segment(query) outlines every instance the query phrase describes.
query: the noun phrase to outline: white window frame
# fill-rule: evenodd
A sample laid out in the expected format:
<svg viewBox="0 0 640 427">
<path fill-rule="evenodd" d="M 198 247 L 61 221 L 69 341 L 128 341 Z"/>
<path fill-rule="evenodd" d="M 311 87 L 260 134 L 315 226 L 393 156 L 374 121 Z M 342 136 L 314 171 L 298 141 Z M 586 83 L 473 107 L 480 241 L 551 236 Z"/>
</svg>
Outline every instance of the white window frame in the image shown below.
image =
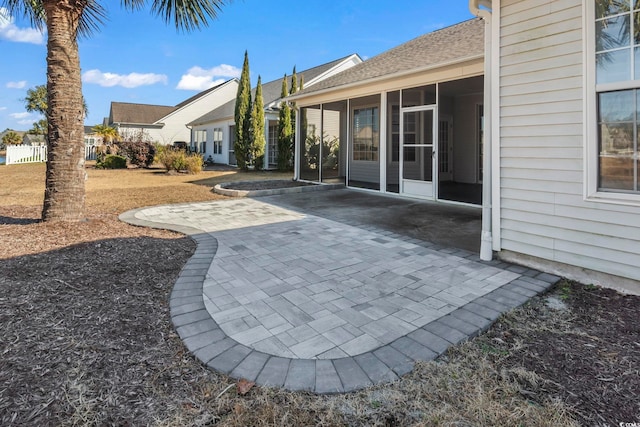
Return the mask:
<svg viewBox="0 0 640 427">
<path fill-rule="evenodd" d="M 372 163 L 376 163 L 376 164 L 380 162 L 381 138 L 380 132 L 381 124 L 381 119 L 380 114 L 381 106 L 378 104 L 368 104 L 364 105 L 357 105 L 351 107 L 350 121 L 351 135 L 352 133 L 350 156 L 351 161 L 355 162 Z M 376 158 L 375 160 L 357 160 L 354 158 L 355 150 L 355 112 L 361 110 L 372 110 L 377 108 L 378 122 L 377 126 L 378 128 L 378 136 Z"/>
<path fill-rule="evenodd" d="M 223 129 L 221 128 L 214 128 L 213 131 L 212 135 L 213 141 L 213 154 L 216 155 L 221 155 L 222 153 L 223 137 Z"/>
<path fill-rule="evenodd" d="M 584 168 L 584 199 L 588 201 L 626 205 L 640 206 L 640 194 L 637 194 L 598 190 L 599 174 L 599 145 L 597 101 L 598 93 L 629 89 L 640 89 L 640 80 L 634 80 L 596 85 L 596 44 L 595 39 L 596 33 L 595 0 L 583 0 L 583 39 L 585 64 L 583 81 L 584 93 L 584 101 L 583 130 L 585 137 Z"/>
<path fill-rule="evenodd" d="M 204 154 L 206 153 L 207 129 L 197 129 L 199 130 L 195 130 L 194 143 L 195 145 L 194 150 L 199 153 Z"/>
<path fill-rule="evenodd" d="M 277 165 L 278 159 L 278 138 L 279 134 L 278 123 L 277 121 L 269 121 L 267 127 L 267 132 L 268 136 L 267 139 L 268 159 L 268 165 Z"/>
</svg>

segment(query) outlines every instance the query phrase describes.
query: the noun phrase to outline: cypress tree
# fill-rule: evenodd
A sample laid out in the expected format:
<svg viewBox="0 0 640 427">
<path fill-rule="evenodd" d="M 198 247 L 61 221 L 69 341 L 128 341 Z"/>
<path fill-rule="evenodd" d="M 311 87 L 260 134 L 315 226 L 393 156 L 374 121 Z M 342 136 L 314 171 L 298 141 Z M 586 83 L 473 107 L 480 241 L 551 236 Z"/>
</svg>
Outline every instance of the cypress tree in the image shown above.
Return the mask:
<svg viewBox="0 0 640 427">
<path fill-rule="evenodd" d="M 251 129 L 251 86 L 250 81 L 248 51 L 245 51 L 244 61 L 236 98 L 234 120 L 235 118 L 235 137 L 234 150 L 238 166 L 245 171 L 248 165 L 249 147 L 251 137 L 250 133 Z"/>
<path fill-rule="evenodd" d="M 262 169 L 264 160 L 265 148 L 266 144 L 265 131 L 264 102 L 262 92 L 261 78 L 259 75 L 252 111 L 251 121 L 252 127 L 251 132 L 252 136 L 251 153 L 254 164 L 254 168 L 258 170 Z"/>
<path fill-rule="evenodd" d="M 298 90 L 296 67 L 294 66 L 292 74 L 291 84 L 291 88 L 289 94 L 291 95 L 297 92 Z"/>
<path fill-rule="evenodd" d="M 288 95 L 287 84 L 287 77 L 285 73 L 283 77 L 281 95 L 282 101 L 280 105 L 278 128 L 278 159 L 277 163 L 279 171 L 285 171 L 289 169 L 292 160 L 291 151 L 292 135 L 291 110 L 288 103 L 284 99 Z"/>
<path fill-rule="evenodd" d="M 295 102 L 290 102 L 291 116 L 291 129 L 292 127 L 291 136 L 291 158 L 293 158 L 293 152 L 295 148 L 296 127 L 296 106 Z M 296 70 L 296 67 L 294 66 L 292 74 L 292 80 L 290 92 L 289 94 L 292 95 L 296 93 L 299 89 L 298 86 L 298 82 Z"/>
</svg>

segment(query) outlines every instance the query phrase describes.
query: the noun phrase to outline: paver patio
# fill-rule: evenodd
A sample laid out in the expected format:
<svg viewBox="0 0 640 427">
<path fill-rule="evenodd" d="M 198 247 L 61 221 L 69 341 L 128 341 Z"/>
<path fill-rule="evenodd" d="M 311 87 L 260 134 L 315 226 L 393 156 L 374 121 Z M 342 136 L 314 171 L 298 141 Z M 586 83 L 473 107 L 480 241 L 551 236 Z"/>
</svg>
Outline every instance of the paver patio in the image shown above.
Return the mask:
<svg viewBox="0 0 640 427">
<path fill-rule="evenodd" d="M 176 284 L 170 300 L 172 320 L 185 345 L 204 363 L 219 371 L 266 385 L 325 393 L 350 391 L 380 382 L 394 380 L 411 370 L 415 361 L 434 359 L 450 346 L 475 335 L 488 327 L 501 313 L 524 303 L 531 297 L 549 288 L 560 278 L 529 269 L 498 262 L 480 262 L 477 254 L 464 250 L 448 248 L 388 230 L 354 225 L 283 207 L 274 202 L 286 195 L 260 199 L 240 199 L 153 207 L 127 212 L 120 217 L 133 224 L 170 229 L 190 234 L 198 244 L 195 254 L 185 266 Z"/>
</svg>

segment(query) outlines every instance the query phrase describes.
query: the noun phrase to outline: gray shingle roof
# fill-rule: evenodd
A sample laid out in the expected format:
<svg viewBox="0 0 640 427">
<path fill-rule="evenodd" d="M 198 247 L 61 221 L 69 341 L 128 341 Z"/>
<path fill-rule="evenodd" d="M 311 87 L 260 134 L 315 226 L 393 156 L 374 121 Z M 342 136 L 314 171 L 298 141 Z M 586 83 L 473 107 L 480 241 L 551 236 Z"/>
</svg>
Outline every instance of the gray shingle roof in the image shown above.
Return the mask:
<svg viewBox="0 0 640 427">
<path fill-rule="evenodd" d="M 296 96 L 307 94 L 351 84 L 364 83 L 369 80 L 411 71 L 473 57 L 484 54 L 484 23 L 479 17 L 423 35 L 371 58 L 359 64 L 299 92 Z"/>
<path fill-rule="evenodd" d="M 220 120 L 228 119 L 233 117 L 235 112 L 235 98 L 214 110 L 208 113 L 188 124 L 189 126 L 199 125 Z M 298 80 L 299 84 L 302 78 L 305 83 L 310 81 L 328 71 L 353 55 L 350 55 L 331 62 L 314 67 L 307 70 L 297 72 Z M 263 96 L 265 107 L 274 102 L 280 99 L 282 84 L 282 78 L 262 84 Z M 289 90 L 291 82 L 290 81 L 291 75 L 287 75 Z M 252 90 L 252 100 L 255 96 L 255 86 Z"/>
<path fill-rule="evenodd" d="M 152 124 L 174 111 L 176 107 L 168 106 L 154 105 L 131 103 L 111 102 L 110 123 L 148 124 Z"/>
<path fill-rule="evenodd" d="M 148 124 L 153 124 L 171 113 L 184 107 L 213 91 L 228 83 L 231 79 L 197 94 L 174 106 L 167 106 L 143 104 L 118 102 L 111 102 L 110 123 Z"/>
</svg>

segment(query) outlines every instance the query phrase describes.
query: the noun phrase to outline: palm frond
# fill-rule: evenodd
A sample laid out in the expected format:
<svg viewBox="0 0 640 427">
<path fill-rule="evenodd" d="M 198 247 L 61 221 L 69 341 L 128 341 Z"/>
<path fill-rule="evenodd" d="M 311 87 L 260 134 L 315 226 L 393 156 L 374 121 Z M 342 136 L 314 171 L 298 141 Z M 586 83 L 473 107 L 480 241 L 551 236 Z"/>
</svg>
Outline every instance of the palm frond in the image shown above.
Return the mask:
<svg viewBox="0 0 640 427">
<path fill-rule="evenodd" d="M 145 0 L 121 0 L 121 4 L 124 8 L 132 11 L 136 11 L 142 9 L 146 2 Z"/>
<path fill-rule="evenodd" d="M 157 15 L 162 16 L 166 23 L 174 22 L 177 30 L 189 31 L 208 26 L 208 18 L 215 19 L 225 2 L 224 0 L 154 0 L 152 4 L 152 12 Z M 128 0 L 127 3 L 140 3 L 140 0 Z"/>
<path fill-rule="evenodd" d="M 1 0 L 0 5 L 8 10 L 10 14 L 22 16 L 30 21 L 31 25 L 42 32 L 46 27 L 46 15 L 44 5 L 42 0 Z M 106 11 L 103 6 L 95 0 L 86 0 L 77 2 L 77 6 L 80 12 L 76 35 L 83 37 L 88 36 L 99 29 L 106 19 Z"/>
<path fill-rule="evenodd" d="M 77 35 L 81 37 L 86 37 L 99 30 L 101 26 L 107 18 L 106 11 L 104 7 L 95 0 L 87 0 L 83 10 L 78 24 Z"/>
<path fill-rule="evenodd" d="M 42 1 L 36 0 L 1 0 L 0 6 L 5 7 L 11 15 L 18 15 L 30 21 L 31 25 L 41 31 L 45 28 L 45 15 Z"/>
</svg>

